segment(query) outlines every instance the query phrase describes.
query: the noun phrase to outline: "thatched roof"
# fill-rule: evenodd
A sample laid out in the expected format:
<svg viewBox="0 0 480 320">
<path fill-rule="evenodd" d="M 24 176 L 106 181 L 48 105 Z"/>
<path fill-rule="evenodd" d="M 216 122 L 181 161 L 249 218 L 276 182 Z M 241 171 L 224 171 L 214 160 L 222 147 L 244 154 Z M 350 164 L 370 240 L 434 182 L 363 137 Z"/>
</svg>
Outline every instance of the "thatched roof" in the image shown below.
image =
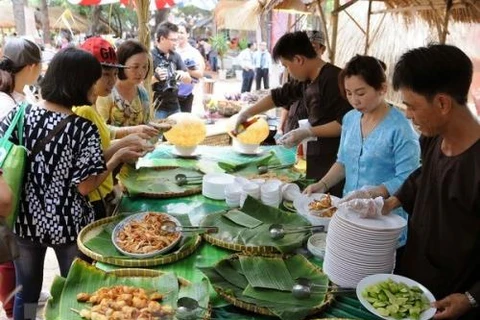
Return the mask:
<svg viewBox="0 0 480 320">
<path fill-rule="evenodd" d="M 281 1 L 275 0 L 220 0 L 215 8 L 214 15 L 215 21 L 219 29 L 254 30 L 256 30 L 259 22 L 258 17 L 263 13 L 272 10 L 294 13 L 312 13 L 310 6 L 306 6 L 301 0 L 283 0 Z"/>
<path fill-rule="evenodd" d="M 13 7 L 11 2 L 0 2 L 0 28 L 15 28 L 15 24 L 13 12 Z M 50 28 L 55 29 L 69 28 L 65 24 L 65 20 L 60 17 L 64 13 L 65 9 L 60 7 L 49 7 L 48 10 L 49 10 Z M 88 29 L 88 21 L 86 18 L 82 17 L 77 14 L 72 13 L 72 17 L 67 17 L 67 21 L 74 32 L 86 32 Z"/>
</svg>

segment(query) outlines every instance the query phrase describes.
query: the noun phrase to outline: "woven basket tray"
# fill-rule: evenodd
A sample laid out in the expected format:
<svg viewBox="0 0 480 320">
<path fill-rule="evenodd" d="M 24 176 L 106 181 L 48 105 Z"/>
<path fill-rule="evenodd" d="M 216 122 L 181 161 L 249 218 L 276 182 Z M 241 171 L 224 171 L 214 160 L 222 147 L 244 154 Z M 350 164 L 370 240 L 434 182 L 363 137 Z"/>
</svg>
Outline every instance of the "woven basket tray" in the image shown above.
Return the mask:
<svg viewBox="0 0 480 320">
<path fill-rule="evenodd" d="M 221 296 L 227 301 L 235 306 L 248 311 L 259 314 L 269 316 L 275 316 L 269 309 L 264 307 L 260 307 L 254 304 L 244 302 L 238 299 L 219 287 L 213 286 L 216 292 Z M 334 301 L 334 295 L 327 292 L 325 297 L 325 301 L 320 305 L 311 309 L 310 316 L 324 310 L 326 308 Z M 265 256 L 274 257 L 281 257 L 286 255 L 276 255 L 268 254 Z M 239 255 L 235 254 L 231 256 L 230 255 L 229 259 L 235 258 Z M 313 266 L 321 272 L 322 272 L 322 269 L 316 266 Z"/>
<path fill-rule="evenodd" d="M 279 251 L 275 247 L 271 246 L 248 246 L 234 243 L 226 242 L 217 238 L 212 235 L 206 234 L 202 234 L 205 240 L 213 245 L 228 249 L 233 251 L 242 252 L 261 255 L 268 254 L 277 253 L 278 255 Z"/>
<path fill-rule="evenodd" d="M 156 277 L 165 273 L 157 270 L 147 269 L 143 269 L 129 268 L 127 269 L 121 269 L 113 270 L 106 273 L 115 275 L 119 277 Z M 177 277 L 180 286 L 190 286 L 191 282 L 181 277 Z M 209 306 L 205 313 L 204 317 L 200 319 L 206 320 L 210 319 L 211 315 L 211 307 Z"/>
<path fill-rule="evenodd" d="M 104 226 L 118 220 L 119 222 L 124 218 L 119 216 L 114 216 L 101 219 L 90 224 L 81 230 L 78 236 L 77 241 L 78 248 L 82 253 L 96 261 L 123 267 L 148 267 L 172 263 L 182 259 L 190 255 L 197 249 L 201 242 L 201 238 L 198 234 L 194 244 L 180 252 L 173 254 L 167 254 L 163 256 L 159 256 L 145 259 L 125 258 L 120 259 L 115 257 L 106 257 L 91 250 L 84 245 L 84 243 L 96 236 L 103 230 Z"/>
</svg>

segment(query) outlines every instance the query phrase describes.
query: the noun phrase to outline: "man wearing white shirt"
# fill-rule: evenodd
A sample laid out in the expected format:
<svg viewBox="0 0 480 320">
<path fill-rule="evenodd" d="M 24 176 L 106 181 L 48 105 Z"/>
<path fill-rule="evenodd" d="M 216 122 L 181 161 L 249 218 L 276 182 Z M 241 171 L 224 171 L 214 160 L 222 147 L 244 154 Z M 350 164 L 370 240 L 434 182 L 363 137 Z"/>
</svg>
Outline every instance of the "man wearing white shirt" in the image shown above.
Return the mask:
<svg viewBox="0 0 480 320">
<path fill-rule="evenodd" d="M 182 24 L 178 24 L 178 43 L 175 50 L 180 56 L 185 64 L 192 79 L 192 83 L 180 83 L 179 86 L 178 96 L 181 112 L 191 112 L 194 97 L 193 92 L 194 86 L 203 76 L 205 68 L 205 62 L 201 53 L 188 42 L 189 31 L 186 25 Z"/>
<path fill-rule="evenodd" d="M 253 83 L 253 79 L 255 74 L 254 56 L 255 44 L 251 43 L 248 43 L 247 48 L 241 51 L 238 57 L 238 61 L 243 70 L 242 75 L 242 84 L 241 93 L 246 92 L 250 92 Z"/>
<path fill-rule="evenodd" d="M 261 90 L 261 83 L 263 78 L 264 89 L 269 89 L 269 69 L 271 65 L 271 56 L 267 49 L 267 45 L 266 42 L 261 42 L 259 46 L 259 51 L 256 52 L 255 56 L 256 78 L 256 90 Z"/>
</svg>

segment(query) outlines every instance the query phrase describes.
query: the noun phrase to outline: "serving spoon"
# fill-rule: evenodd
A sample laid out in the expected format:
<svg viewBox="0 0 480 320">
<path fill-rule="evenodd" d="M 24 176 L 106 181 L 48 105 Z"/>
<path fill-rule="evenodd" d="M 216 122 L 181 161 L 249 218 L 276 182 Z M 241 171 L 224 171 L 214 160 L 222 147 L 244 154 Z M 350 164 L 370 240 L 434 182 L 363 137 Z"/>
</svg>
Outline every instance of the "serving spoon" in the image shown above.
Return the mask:
<svg viewBox="0 0 480 320">
<path fill-rule="evenodd" d="M 196 184 L 202 183 L 203 177 L 204 176 L 189 176 L 188 178 L 185 174 L 179 173 L 181 174 L 176 174 L 175 177 L 176 184 L 180 186 L 185 185 L 191 183 L 189 182 Z"/>
<path fill-rule="evenodd" d="M 298 299 L 305 299 L 309 298 L 314 291 L 312 289 L 316 287 L 318 288 L 329 289 L 331 293 L 350 293 L 355 292 L 355 288 L 344 288 L 336 286 L 322 285 L 312 283 L 309 279 L 305 278 L 298 278 L 294 284 L 291 291 L 293 296 Z"/>
<path fill-rule="evenodd" d="M 274 169 L 283 169 L 288 168 L 294 165 L 295 164 L 283 164 L 285 165 L 280 165 L 262 166 L 258 166 L 258 168 L 257 169 L 259 174 L 264 174 L 268 172 L 269 170 Z"/>
<path fill-rule="evenodd" d="M 286 229 L 282 224 L 272 224 L 269 228 L 269 233 L 271 238 L 275 240 L 280 239 L 281 239 L 287 234 L 298 233 L 302 233 L 307 231 L 318 232 L 324 232 L 325 230 L 325 226 L 307 226 L 290 228 Z"/>
<path fill-rule="evenodd" d="M 182 297 L 177 300 L 177 304 L 176 317 L 179 319 L 187 319 L 185 320 L 195 319 L 199 318 L 199 316 L 196 312 L 198 309 L 207 310 L 209 309 L 200 306 L 197 300 L 189 297 Z"/>
</svg>

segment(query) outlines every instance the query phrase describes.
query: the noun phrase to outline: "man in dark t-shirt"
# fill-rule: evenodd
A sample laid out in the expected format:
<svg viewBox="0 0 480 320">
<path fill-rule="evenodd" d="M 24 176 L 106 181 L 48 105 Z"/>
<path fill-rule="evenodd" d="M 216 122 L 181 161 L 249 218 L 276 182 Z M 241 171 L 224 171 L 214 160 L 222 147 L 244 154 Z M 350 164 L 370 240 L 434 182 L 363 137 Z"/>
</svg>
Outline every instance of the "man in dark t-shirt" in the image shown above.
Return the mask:
<svg viewBox="0 0 480 320">
<path fill-rule="evenodd" d="M 178 98 L 178 87 L 177 82 L 180 81 L 184 83 L 191 83 L 192 80 L 184 63 L 179 54 L 174 51 L 176 42 L 178 41 L 178 26 L 169 22 L 164 22 L 158 26 L 156 33 L 156 41 L 155 46 L 151 52 L 152 55 L 154 75 L 152 81 L 152 89 L 154 94 L 153 101 L 156 112 L 156 118 L 166 118 L 170 115 L 181 111 Z"/>
<path fill-rule="evenodd" d="M 287 68 L 290 75 L 296 80 L 288 82 L 279 88 L 271 90 L 270 94 L 248 109 L 238 115 L 237 127 L 253 115 L 266 111 L 275 106 L 288 106 L 302 98 L 306 108 L 311 129 L 301 128 L 290 131 L 279 139 L 279 143 L 289 148 L 296 146 L 305 139 L 311 137 L 316 137 L 317 141 L 309 142 L 307 150 L 307 178 L 321 179 L 335 162 L 340 140 L 341 122 L 344 115 L 352 109 L 348 102 L 341 96 L 338 84 L 338 75 L 341 69 L 322 60 L 315 50 L 306 32 L 300 31 L 283 35 L 274 46 L 272 56 L 275 61 L 279 60 Z M 329 190 L 334 194 L 341 196 L 342 186 L 337 190 Z"/>
<path fill-rule="evenodd" d="M 448 45 L 432 45 L 411 50 L 403 55 L 395 67 L 393 79 L 394 88 L 401 91 L 403 101 L 407 108 L 406 115 L 421 132 L 421 156 L 422 166 L 412 173 L 395 195 L 385 201 L 383 213 L 387 213 L 401 205 L 409 215 L 407 242 L 394 272 L 416 280 L 432 291 L 437 300 L 434 305 L 438 309 L 434 319 L 480 319 L 480 310 L 478 306 L 480 299 L 480 124 L 466 106 L 468 93 L 472 78 L 472 64 L 468 57 L 458 48 Z"/>
</svg>

